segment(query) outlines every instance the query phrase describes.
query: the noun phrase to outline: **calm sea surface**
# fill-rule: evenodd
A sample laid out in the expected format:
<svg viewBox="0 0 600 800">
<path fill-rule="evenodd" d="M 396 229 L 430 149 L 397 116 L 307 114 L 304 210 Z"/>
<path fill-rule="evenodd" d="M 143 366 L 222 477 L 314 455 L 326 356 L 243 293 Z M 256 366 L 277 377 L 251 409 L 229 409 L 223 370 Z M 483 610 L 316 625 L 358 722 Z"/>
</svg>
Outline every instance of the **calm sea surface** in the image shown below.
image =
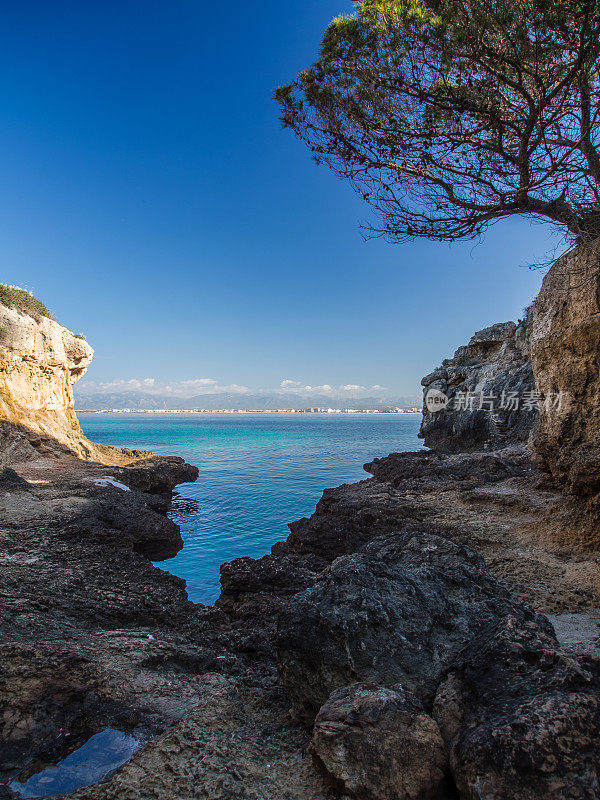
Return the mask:
<svg viewBox="0 0 600 800">
<path fill-rule="evenodd" d="M 179 456 L 200 469 L 197 483 L 180 485 L 171 516 L 181 526 L 185 547 L 175 558 L 161 563 L 161 567 L 185 579 L 191 600 L 212 604 L 219 594 L 219 568 L 222 563 L 241 556 L 260 557 L 269 551 L 272 544 L 288 537 L 287 523 L 312 513 L 324 489 L 370 477 L 361 469 L 364 463 L 392 452 L 422 449 L 417 435 L 421 415 L 388 415 L 162 414 L 101 414 L 79 413 L 79 419 L 87 436 L 97 442 Z"/>
</svg>

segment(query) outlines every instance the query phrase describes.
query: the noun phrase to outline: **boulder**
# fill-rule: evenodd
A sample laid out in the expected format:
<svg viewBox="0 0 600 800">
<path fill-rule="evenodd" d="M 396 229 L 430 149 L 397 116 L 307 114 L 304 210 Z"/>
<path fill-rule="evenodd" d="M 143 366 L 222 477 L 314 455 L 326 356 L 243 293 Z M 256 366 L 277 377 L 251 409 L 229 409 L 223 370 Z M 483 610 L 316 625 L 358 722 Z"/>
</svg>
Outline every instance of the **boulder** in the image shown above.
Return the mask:
<svg viewBox="0 0 600 800">
<path fill-rule="evenodd" d="M 555 637 L 536 624 L 509 616 L 485 637 L 476 640 L 463 652 L 460 662 L 450 672 L 438 690 L 433 711 L 449 751 L 452 772 L 462 800 L 590 800 L 600 797 L 600 752 L 597 745 L 600 735 L 600 663 L 589 658 L 579 662 L 559 650 Z"/>
<path fill-rule="evenodd" d="M 310 749 L 316 766 L 331 783 L 345 794 L 363 800 L 425 800 L 435 797 L 448 769 L 448 757 L 437 723 L 427 714 L 413 696 L 401 686 L 382 688 L 366 684 L 355 684 L 335 691 L 317 714 Z"/>
<path fill-rule="evenodd" d="M 169 456 L 156 456 L 148 458 L 144 458 L 135 461 L 126 467 L 115 467 L 112 471 L 115 476 L 132 489 L 146 493 L 159 493 L 170 494 L 177 485 L 196 481 L 199 475 L 199 469 L 185 462 L 182 458 Z M 133 450 L 132 456 L 136 455 Z"/>
<path fill-rule="evenodd" d="M 526 607 L 512 600 L 507 590 L 494 579 L 477 552 L 430 534 L 398 533 L 375 539 L 357 553 L 338 558 L 315 586 L 295 595 L 280 611 L 277 640 L 278 670 L 290 695 L 297 715 L 311 723 L 319 709 L 336 689 L 357 681 L 390 687 L 399 683 L 414 694 L 426 709 L 430 707 L 444 672 L 468 642 L 509 613 L 531 620 L 535 617 Z"/>
</svg>

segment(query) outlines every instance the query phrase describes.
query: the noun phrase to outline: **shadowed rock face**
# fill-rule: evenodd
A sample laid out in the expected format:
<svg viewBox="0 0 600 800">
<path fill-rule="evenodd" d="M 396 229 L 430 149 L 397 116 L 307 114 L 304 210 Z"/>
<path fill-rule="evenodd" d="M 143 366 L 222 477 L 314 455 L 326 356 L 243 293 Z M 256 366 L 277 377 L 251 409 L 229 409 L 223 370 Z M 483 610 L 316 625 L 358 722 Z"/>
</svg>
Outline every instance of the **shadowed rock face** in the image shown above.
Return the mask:
<svg viewBox="0 0 600 800">
<path fill-rule="evenodd" d="M 310 722 L 333 691 L 354 681 L 365 681 L 384 687 L 400 683 L 428 709 L 431 705 L 443 673 L 464 646 L 509 612 L 531 620 L 533 613 L 512 599 L 490 574 L 479 554 L 445 539 L 427 534 L 396 533 L 372 541 L 355 554 L 338 558 L 315 586 L 294 596 L 279 614 L 277 648 L 279 673 L 291 697 L 298 716 Z"/>
<path fill-rule="evenodd" d="M 419 481 L 428 488 L 432 486 L 459 485 L 464 489 L 484 484 L 491 484 L 513 477 L 523 477 L 530 468 L 530 460 L 524 452 L 510 450 L 491 453 L 456 454 L 451 457 L 436 452 L 394 453 L 364 465 L 364 469 L 375 477 L 379 482 L 391 484 L 396 487 L 401 487 L 407 483 L 415 484 Z"/>
<path fill-rule="evenodd" d="M 467 345 L 459 348 L 453 357 L 422 379 L 425 397 L 428 391 L 434 389 L 442 392 L 451 400 L 446 410 L 430 413 L 424 404 L 423 419 L 419 435 L 427 446 L 441 452 L 460 452 L 485 448 L 497 448 L 526 442 L 537 420 L 537 409 L 526 407 L 525 398 L 535 390 L 526 329 L 511 322 L 497 324 L 476 333 Z M 494 411 L 484 400 L 483 407 L 477 397 L 496 397 Z M 458 399 L 466 393 L 474 397 L 471 408 Z M 520 398 L 519 408 L 514 408 L 509 399 L 513 394 Z M 503 396 L 505 408 L 500 408 Z"/>
<path fill-rule="evenodd" d="M 449 751 L 452 769 L 461 798 L 495 800 L 555 798 L 562 800 L 593 800 L 600 795 L 600 676 L 597 661 L 583 659 L 579 662 L 557 649 L 555 639 L 533 623 L 508 616 L 486 637 L 473 642 L 439 688 L 433 711 Z"/>
<path fill-rule="evenodd" d="M 311 749 L 316 764 L 336 788 L 359 800 L 448 797 L 442 784 L 447 757 L 461 800 L 590 800 L 597 797 L 600 778 L 600 663 L 592 657 L 574 658 L 561 650 L 549 621 L 516 600 L 491 575 L 480 557 L 471 549 L 429 534 L 391 533 L 371 541 L 353 554 L 339 557 L 316 580 L 314 586 L 293 596 L 279 612 L 277 650 L 279 674 L 291 697 L 296 715 L 314 728 Z"/>
<path fill-rule="evenodd" d="M 600 241 L 596 241 L 577 248 L 557 261 L 546 275 L 535 304 L 532 337 L 532 361 L 538 389 L 545 398 L 563 392 L 562 403 L 550 402 L 542 404 L 539 430 L 535 440 L 536 451 L 556 479 L 571 492 L 592 498 L 600 492 Z"/>
</svg>

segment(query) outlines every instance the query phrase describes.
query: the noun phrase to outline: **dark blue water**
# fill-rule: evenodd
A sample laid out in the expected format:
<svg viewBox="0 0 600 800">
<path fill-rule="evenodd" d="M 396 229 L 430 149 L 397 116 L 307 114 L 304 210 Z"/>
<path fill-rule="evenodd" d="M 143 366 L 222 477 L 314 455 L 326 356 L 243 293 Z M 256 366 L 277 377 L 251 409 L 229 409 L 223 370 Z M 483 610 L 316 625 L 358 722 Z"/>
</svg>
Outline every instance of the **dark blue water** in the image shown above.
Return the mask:
<svg viewBox="0 0 600 800">
<path fill-rule="evenodd" d="M 80 414 L 79 419 L 88 437 L 97 442 L 180 456 L 200 469 L 198 483 L 180 486 L 172 516 L 181 525 L 185 546 L 177 557 L 159 565 L 186 580 L 190 598 L 196 602 L 213 603 L 219 593 L 219 568 L 222 563 L 241 556 L 260 557 L 270 551 L 271 545 L 288 536 L 287 523 L 312 513 L 324 489 L 368 478 L 361 466 L 366 462 L 394 451 L 417 450 L 422 446 L 417 437 L 421 415 L 381 415 L 173 414 Z"/>
</svg>

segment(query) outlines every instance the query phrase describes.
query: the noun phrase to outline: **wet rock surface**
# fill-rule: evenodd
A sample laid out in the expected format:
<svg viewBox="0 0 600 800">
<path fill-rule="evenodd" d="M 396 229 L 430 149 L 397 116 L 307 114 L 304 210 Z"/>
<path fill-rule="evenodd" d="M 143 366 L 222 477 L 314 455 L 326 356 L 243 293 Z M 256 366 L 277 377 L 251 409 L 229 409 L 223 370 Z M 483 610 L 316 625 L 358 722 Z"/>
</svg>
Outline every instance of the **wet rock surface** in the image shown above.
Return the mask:
<svg viewBox="0 0 600 800">
<path fill-rule="evenodd" d="M 287 697 L 275 686 L 254 687 L 252 683 L 208 672 L 198 684 L 198 694 L 195 706 L 182 720 L 164 735 L 137 753 L 109 783 L 81 790 L 70 796 L 75 800 L 146 800 L 150 798 L 187 798 L 263 800 L 320 800 L 332 797 L 314 767 L 308 754 L 309 736 L 289 718 Z"/>
</svg>

